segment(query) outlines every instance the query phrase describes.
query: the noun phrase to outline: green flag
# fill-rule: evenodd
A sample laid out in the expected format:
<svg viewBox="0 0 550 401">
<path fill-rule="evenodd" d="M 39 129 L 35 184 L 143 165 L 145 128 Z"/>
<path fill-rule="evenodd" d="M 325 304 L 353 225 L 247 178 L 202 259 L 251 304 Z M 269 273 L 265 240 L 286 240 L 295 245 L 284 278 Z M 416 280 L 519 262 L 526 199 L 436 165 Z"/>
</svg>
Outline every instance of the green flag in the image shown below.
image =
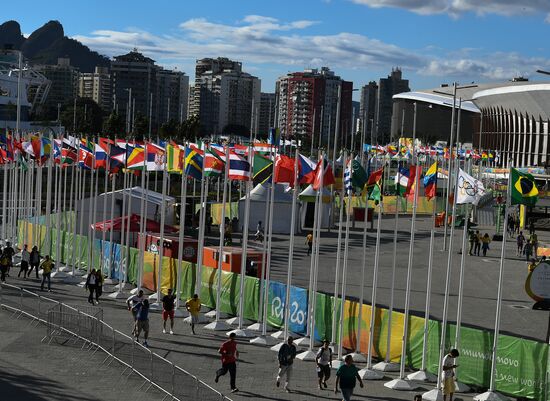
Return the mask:
<svg viewBox="0 0 550 401">
<path fill-rule="evenodd" d="M 362 166 L 361 166 L 360 162 L 354 159 L 352 162 L 352 169 L 351 180 L 353 187 L 358 188 L 362 190 L 367 182 L 369 178 L 366 172 Z"/>
<path fill-rule="evenodd" d="M 273 171 L 273 163 L 270 159 L 263 156 L 256 152 L 254 153 L 253 172 L 253 181 L 254 185 L 267 182 L 271 178 Z"/>
<path fill-rule="evenodd" d="M 22 171 L 27 172 L 28 170 L 28 164 L 24 157 L 23 157 L 21 153 L 19 153 L 18 156 L 18 163 L 21 168 Z"/>
<path fill-rule="evenodd" d="M 517 169 L 511 168 L 511 205 L 522 204 L 528 206 L 534 206 L 538 200 L 538 196 L 539 192 L 535 184 L 535 180 L 531 174 L 519 172 Z"/>
</svg>

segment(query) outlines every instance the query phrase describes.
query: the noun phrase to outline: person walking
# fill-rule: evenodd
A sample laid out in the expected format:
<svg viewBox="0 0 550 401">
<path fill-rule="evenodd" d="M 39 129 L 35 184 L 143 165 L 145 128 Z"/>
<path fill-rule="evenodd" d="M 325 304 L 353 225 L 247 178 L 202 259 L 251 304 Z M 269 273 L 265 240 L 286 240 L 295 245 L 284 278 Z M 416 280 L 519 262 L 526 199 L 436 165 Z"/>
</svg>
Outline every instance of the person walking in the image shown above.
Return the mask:
<svg viewBox="0 0 550 401">
<path fill-rule="evenodd" d="M 149 309 L 149 301 L 146 299 L 144 299 L 143 302 L 139 303 L 137 307 L 135 327 L 135 339 L 139 344 L 139 336 L 143 330 L 144 335 L 144 339 L 143 346 L 148 347 L 147 341 L 149 332 L 149 321 L 148 317 Z"/>
<path fill-rule="evenodd" d="M 0 247 L 0 281 L 5 283 L 8 270 L 9 263 L 8 258 L 5 254 Z"/>
<path fill-rule="evenodd" d="M 475 240 L 474 249 L 474 253 L 476 256 L 480 256 L 481 242 L 482 242 L 481 239 L 482 237 L 479 231 L 480 230 L 476 230 L 475 236 L 476 236 Z"/>
<path fill-rule="evenodd" d="M 143 290 L 140 290 L 137 294 L 131 295 L 126 301 L 127 308 L 131 313 L 133 317 L 133 324 L 132 335 L 135 335 L 136 331 L 136 327 L 137 313 L 142 303 L 145 299 Z"/>
<path fill-rule="evenodd" d="M 199 314 L 201 307 L 201 302 L 199 296 L 198 298 L 198 294 L 194 294 L 193 297 L 186 301 L 185 307 L 190 314 L 191 320 L 191 326 L 192 332 L 194 335 L 196 334 L 195 329 L 195 324 L 199 324 Z"/>
<path fill-rule="evenodd" d="M 24 244 L 21 254 L 21 259 L 20 270 L 18 274 L 19 278 L 22 272 L 23 274 L 23 278 L 26 279 L 28 272 L 29 265 L 30 259 L 30 254 L 27 248 L 28 248 L 27 244 Z"/>
<path fill-rule="evenodd" d="M 529 242 L 531 243 L 533 254 L 536 258 L 537 257 L 538 249 L 538 238 L 537 234 L 533 231 L 534 232 L 530 234 L 529 238 Z"/>
<path fill-rule="evenodd" d="M 93 306 L 94 302 L 94 293 L 96 289 L 96 284 L 97 280 L 96 271 L 94 267 L 89 274 L 88 274 L 85 285 L 85 289 L 89 291 L 88 302 L 92 304 Z"/>
<path fill-rule="evenodd" d="M 362 389 L 364 385 L 358 373 L 359 369 L 353 364 L 353 357 L 349 354 L 344 358 L 344 363 L 338 369 L 336 373 L 335 393 L 339 392 L 338 391 L 338 385 L 340 385 L 340 389 L 343 397 L 343 401 L 350 401 L 357 381 Z"/>
<path fill-rule="evenodd" d="M 48 292 L 51 292 L 51 273 L 54 267 L 54 264 L 49 255 L 46 255 L 44 261 L 41 263 L 40 267 L 41 267 L 43 271 L 42 275 L 41 290 L 42 292 L 44 289 L 44 285 L 47 278 L 48 284 Z"/>
<path fill-rule="evenodd" d="M 163 324 L 163 334 L 166 334 L 166 323 L 169 317 L 170 321 L 170 334 L 172 335 L 174 334 L 173 330 L 174 326 L 175 306 L 176 297 L 172 293 L 172 289 L 168 289 L 166 294 L 162 299 L 163 310 L 162 314 Z"/>
<path fill-rule="evenodd" d="M 443 384 L 442 382 L 443 390 L 443 400 L 446 401 L 449 397 L 449 401 L 453 401 L 453 397 L 455 389 L 455 383 L 454 381 L 455 373 L 454 369 L 459 366 L 455 364 L 455 359 L 459 356 L 459 352 L 457 349 L 453 349 L 443 358 L 442 365 L 442 370 Z"/>
<path fill-rule="evenodd" d="M 279 387 L 280 386 L 280 382 L 283 376 L 285 377 L 285 383 L 284 388 L 286 392 L 290 393 L 289 384 L 292 374 L 293 363 L 297 353 L 296 348 L 293 342 L 293 337 L 289 336 L 286 343 L 282 344 L 278 352 L 278 358 L 279 368 L 276 380 L 276 386 Z"/>
<path fill-rule="evenodd" d="M 235 340 L 236 336 L 232 331 L 229 336 L 229 340 L 225 341 L 218 350 L 218 352 L 221 356 L 222 367 L 216 371 L 215 382 L 218 383 L 220 376 L 224 376 L 228 371 L 230 375 L 230 382 L 231 392 L 233 393 L 238 391 L 238 388 L 236 386 L 236 361 L 239 356 L 239 353 L 237 349 L 237 344 Z"/>
<path fill-rule="evenodd" d="M 524 246 L 523 251 L 523 252 L 525 256 L 525 259 L 528 263 L 531 259 L 533 249 L 532 245 L 530 241 L 527 241 Z"/>
<path fill-rule="evenodd" d="M 3 253 L 7 256 L 8 260 L 8 264 L 7 275 L 9 278 L 9 273 L 11 268 L 13 265 L 13 258 L 15 254 L 15 251 L 10 242 L 8 242 L 10 241 L 6 242 L 6 246 L 3 251 Z"/>
<path fill-rule="evenodd" d="M 309 232 L 306 237 L 306 242 L 305 242 L 308 247 L 307 256 L 309 256 L 310 255 L 312 251 L 313 241 L 313 233 L 311 232 Z"/>
<path fill-rule="evenodd" d="M 99 299 L 102 294 L 103 284 L 104 280 L 103 275 L 101 271 L 101 269 L 97 269 L 96 272 L 96 287 L 95 291 L 96 303 L 99 304 Z"/>
<path fill-rule="evenodd" d="M 470 255 L 470 257 L 475 250 L 475 245 L 477 237 L 477 236 L 474 231 L 470 231 L 469 236 L 469 248 L 468 255 Z"/>
<path fill-rule="evenodd" d="M 37 246 L 33 246 L 30 253 L 30 269 L 28 273 L 29 278 L 34 268 L 36 277 L 38 280 L 38 273 L 40 261 L 40 255 Z"/>
<path fill-rule="evenodd" d="M 319 382 L 319 389 L 327 388 L 327 381 L 330 377 L 332 365 L 332 350 L 329 346 L 329 341 L 324 339 L 322 347 L 318 351 L 316 356 L 317 370 Z"/>
<path fill-rule="evenodd" d="M 491 241 L 489 236 L 488 233 L 485 233 L 481 240 L 482 242 L 482 249 L 483 255 L 485 258 L 487 251 L 488 249 L 489 251 L 489 244 Z"/>
<path fill-rule="evenodd" d="M 523 253 L 523 249 L 525 242 L 525 238 L 522 232 L 520 230 L 520 232 L 516 239 L 517 248 L 517 252 L 516 254 L 517 256 L 521 256 Z"/>
</svg>

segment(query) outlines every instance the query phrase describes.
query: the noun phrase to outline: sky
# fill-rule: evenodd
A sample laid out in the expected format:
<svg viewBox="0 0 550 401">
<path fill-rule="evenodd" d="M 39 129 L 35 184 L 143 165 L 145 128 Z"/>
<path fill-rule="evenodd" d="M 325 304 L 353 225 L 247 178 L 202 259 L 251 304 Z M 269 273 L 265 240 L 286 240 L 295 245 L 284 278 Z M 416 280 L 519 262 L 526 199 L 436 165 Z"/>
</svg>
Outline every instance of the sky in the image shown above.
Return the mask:
<svg viewBox="0 0 550 401">
<path fill-rule="evenodd" d="M 66 36 L 77 39 L 94 50 L 109 57 L 126 53 L 134 47 L 166 68 L 177 68 L 193 78 L 195 59 L 224 56 L 243 62 L 243 70 L 262 79 L 262 91 L 273 91 L 277 77 L 293 71 L 328 66 L 344 79 L 354 82 L 354 89 L 388 75 L 394 67 L 400 67 L 413 90 L 433 88 L 443 83 L 477 83 L 505 81 L 517 76 L 528 77 L 532 80 L 546 80 L 550 77 L 535 73 L 537 69 L 550 70 L 550 0 L 225 0 L 159 0 L 155 2 L 139 0 L 95 0 L 91 1 L 41 0 L 27 0 L 23 8 L 16 2 L 8 2 L 2 5 L 3 20 L 18 20 L 24 34 L 29 34 L 50 20 L 58 20 L 63 24 Z"/>
</svg>

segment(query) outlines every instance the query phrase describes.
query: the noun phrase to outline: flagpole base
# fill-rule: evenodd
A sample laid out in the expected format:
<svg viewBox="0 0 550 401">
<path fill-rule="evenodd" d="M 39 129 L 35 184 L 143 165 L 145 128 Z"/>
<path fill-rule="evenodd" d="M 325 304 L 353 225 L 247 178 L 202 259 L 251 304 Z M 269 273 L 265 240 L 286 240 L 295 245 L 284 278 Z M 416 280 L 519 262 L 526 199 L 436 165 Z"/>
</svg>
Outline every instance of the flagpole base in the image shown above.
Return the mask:
<svg viewBox="0 0 550 401">
<path fill-rule="evenodd" d="M 72 269 L 67 265 L 61 265 L 63 266 L 59 266 L 58 271 L 67 273 Z"/>
<path fill-rule="evenodd" d="M 316 353 L 311 350 L 307 350 L 297 355 L 296 358 L 297 359 L 304 361 L 315 361 L 316 357 Z"/>
<path fill-rule="evenodd" d="M 208 323 L 210 320 L 203 314 L 199 314 L 198 317 L 198 323 L 201 324 Z M 192 316 L 189 316 L 185 318 L 184 317 L 183 321 L 190 324 L 192 321 Z"/>
<path fill-rule="evenodd" d="M 422 394 L 422 400 L 427 401 L 443 401 L 443 395 L 441 390 L 436 388 Z"/>
<path fill-rule="evenodd" d="M 412 391 L 418 388 L 419 386 L 408 380 L 400 379 L 398 378 L 385 383 L 384 384 L 385 387 L 391 389 L 401 391 Z"/>
<path fill-rule="evenodd" d="M 139 293 L 140 290 L 144 292 L 145 295 L 149 295 L 153 293 L 152 291 L 144 287 L 138 288 L 140 287 L 136 287 L 132 289 L 131 288 L 130 293 L 134 295 Z"/>
<path fill-rule="evenodd" d="M 437 382 L 437 376 L 429 372 L 424 370 L 419 370 L 421 371 L 414 372 L 408 375 L 407 378 L 409 380 L 421 382 L 433 383 Z"/>
<path fill-rule="evenodd" d="M 344 364 L 344 361 L 339 359 L 336 359 L 332 360 L 332 369 L 336 369 L 335 370 L 339 369 L 340 366 Z"/>
<path fill-rule="evenodd" d="M 151 301 L 159 301 L 159 297 L 157 292 L 155 291 L 154 293 L 150 294 L 148 298 L 150 302 Z M 162 294 L 161 295 L 162 297 Z"/>
<path fill-rule="evenodd" d="M 470 387 L 467 385 L 461 382 L 455 381 L 455 393 L 469 393 L 472 391 Z"/>
<path fill-rule="evenodd" d="M 206 313 L 205 312 L 205 316 L 209 318 L 216 318 L 216 309 L 214 309 L 210 311 Z M 218 317 L 219 315 L 219 319 L 225 319 L 229 318 L 229 315 L 226 313 L 220 311 Z"/>
<path fill-rule="evenodd" d="M 219 331 L 228 331 L 231 327 L 225 322 L 220 320 L 216 320 L 216 321 L 210 323 L 203 327 L 208 330 Z"/>
<path fill-rule="evenodd" d="M 115 279 L 108 278 L 104 279 L 104 285 L 116 285 L 120 282 L 116 279 Z"/>
<path fill-rule="evenodd" d="M 184 318 L 188 316 L 189 314 L 187 310 L 180 308 L 176 308 L 174 312 L 174 317 L 177 318 Z"/>
<path fill-rule="evenodd" d="M 51 274 L 51 278 L 54 279 L 64 279 L 68 277 L 68 274 L 65 272 L 58 269 Z"/>
<path fill-rule="evenodd" d="M 230 325 L 239 325 L 239 319 L 240 319 L 237 315 L 236 317 L 230 318 L 226 320 L 226 324 L 227 323 Z M 242 324 L 245 325 L 250 325 L 252 322 L 247 319 L 242 318 Z"/>
<path fill-rule="evenodd" d="M 127 294 L 126 294 L 122 291 L 116 291 L 114 292 L 109 294 L 105 297 L 112 299 L 123 299 L 127 298 Z"/>
<path fill-rule="evenodd" d="M 248 330 L 244 329 L 236 329 L 229 331 L 225 334 L 229 337 L 230 333 L 234 333 L 236 337 L 241 338 L 249 338 L 254 337 L 255 334 L 252 332 Z"/>
<path fill-rule="evenodd" d="M 367 359 L 365 355 L 359 352 L 354 352 L 349 354 L 347 354 L 352 356 L 354 362 L 361 363 L 366 363 L 367 361 Z"/>
<path fill-rule="evenodd" d="M 400 364 L 389 362 L 383 361 L 373 365 L 373 369 L 378 371 L 385 372 L 396 372 L 400 371 Z"/>
<path fill-rule="evenodd" d="M 80 283 L 80 281 L 81 281 L 79 277 L 76 277 L 69 274 L 67 274 L 67 277 L 63 279 L 63 283 L 72 285 Z"/>
<path fill-rule="evenodd" d="M 272 346 L 278 343 L 278 340 L 268 335 L 260 335 L 250 340 L 249 342 L 254 345 L 261 346 Z"/>
<path fill-rule="evenodd" d="M 288 336 L 292 336 L 293 338 L 298 340 L 294 341 L 295 344 L 300 345 L 300 343 L 296 342 L 302 339 L 298 337 L 300 336 L 294 332 L 288 331 L 287 334 L 287 338 L 285 338 L 284 337 L 284 330 L 280 330 L 273 333 L 271 335 L 273 338 L 286 341 L 286 340 L 288 337 Z"/>
<path fill-rule="evenodd" d="M 149 308 L 151 312 L 159 312 L 163 310 L 163 304 L 160 302 L 155 302 L 150 304 Z"/>
<path fill-rule="evenodd" d="M 503 395 L 493 391 L 488 391 L 486 392 L 473 397 L 473 401 L 510 401 L 510 398 L 503 396 Z"/>
<path fill-rule="evenodd" d="M 313 344 L 311 344 L 311 339 L 308 335 L 308 337 L 304 337 L 296 339 L 294 342 L 297 345 L 304 347 L 308 346 L 309 348 L 310 344 L 314 347 L 316 346 L 320 346 L 321 343 L 320 342 L 313 339 Z M 289 335 L 292 335 L 294 339 L 294 335 L 289 333 Z"/>
<path fill-rule="evenodd" d="M 263 323 L 261 322 L 257 322 L 248 326 L 247 329 L 250 330 L 260 332 L 264 331 L 263 330 Z M 271 326 L 267 325 L 266 326 L 266 331 L 271 332 L 269 331 L 273 331 L 273 329 Z"/>
<path fill-rule="evenodd" d="M 360 377 L 364 380 L 382 380 L 384 377 L 384 375 L 378 371 L 376 371 L 371 368 L 364 368 L 359 371 L 359 373 Z"/>
</svg>

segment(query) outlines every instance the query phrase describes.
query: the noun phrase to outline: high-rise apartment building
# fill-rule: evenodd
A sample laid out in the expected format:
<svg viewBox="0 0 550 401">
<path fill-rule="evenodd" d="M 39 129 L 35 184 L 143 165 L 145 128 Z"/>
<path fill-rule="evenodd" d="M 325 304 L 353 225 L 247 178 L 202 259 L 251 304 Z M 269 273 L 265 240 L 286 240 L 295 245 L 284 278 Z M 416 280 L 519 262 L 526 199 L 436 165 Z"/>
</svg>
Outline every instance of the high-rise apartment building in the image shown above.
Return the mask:
<svg viewBox="0 0 550 401">
<path fill-rule="evenodd" d="M 35 66 L 34 69 L 45 76 L 51 83 L 47 97 L 43 105 L 43 111 L 47 113 L 48 117 L 53 119 L 55 115 L 58 105 L 63 105 L 73 100 L 77 96 L 78 92 L 79 72 L 77 68 L 70 65 L 70 59 L 66 58 L 59 58 L 57 65 L 43 65 Z"/>
<path fill-rule="evenodd" d="M 191 114 L 199 117 L 202 132 L 207 135 L 226 134 L 248 135 L 252 131 L 253 135 L 257 133 L 256 123 L 252 121 L 252 111 L 253 103 L 256 110 L 260 108 L 260 80 L 256 77 L 242 71 L 242 64 L 225 58 L 210 59 L 212 58 L 197 60 L 195 82 L 192 101 Z"/>
<path fill-rule="evenodd" d="M 275 120 L 276 97 L 275 93 L 265 93 L 261 93 L 259 110 L 257 116 L 254 117 L 258 122 L 258 135 L 263 138 L 267 138 L 269 133 L 269 129 L 275 127 Z"/>
<path fill-rule="evenodd" d="M 158 98 L 159 102 L 158 113 L 159 111 L 158 120 L 160 124 L 173 120 L 180 122 L 187 119 L 188 111 L 188 102 L 189 76 L 182 72 L 174 70 L 168 70 L 160 69 L 157 73 L 158 83 Z"/>
<path fill-rule="evenodd" d="M 393 96 L 397 94 L 410 91 L 409 85 L 409 81 L 402 79 L 402 71 L 398 68 L 394 68 L 388 77 L 379 80 L 377 98 L 378 106 L 375 129 L 377 133 L 377 139 L 379 143 L 387 143 L 390 139 L 392 118 L 393 106 Z"/>
<path fill-rule="evenodd" d="M 82 98 L 90 98 L 96 102 L 107 113 L 112 110 L 112 103 L 111 80 L 108 68 L 104 67 L 96 67 L 94 73 L 81 73 L 79 79 L 78 96 Z"/>
<path fill-rule="evenodd" d="M 365 141 L 368 143 L 376 142 L 376 139 L 373 137 L 376 111 L 377 94 L 378 86 L 374 80 L 365 85 L 361 88 L 360 103 L 359 118 L 361 122 L 360 130 L 364 135 Z"/>
<path fill-rule="evenodd" d="M 330 69 L 324 67 L 320 70 L 316 69 L 307 69 L 303 72 L 290 73 L 278 79 L 276 86 L 276 90 L 278 98 L 278 120 L 277 124 L 283 136 L 293 138 L 321 136 L 323 144 L 327 145 L 329 138 L 332 142 L 337 125 L 340 131 L 337 136 L 340 140 L 347 137 L 353 128 L 352 115 L 352 82 L 346 81 L 335 75 Z M 339 123 L 337 121 L 339 98 L 340 106 Z"/>
<path fill-rule="evenodd" d="M 182 72 L 166 70 L 156 65 L 155 61 L 145 56 L 135 49 L 127 54 L 115 57 L 111 62 L 111 76 L 113 107 L 118 114 L 126 118 L 128 133 L 132 129 L 136 116 L 141 115 L 147 118 L 151 117 L 151 127 L 154 132 L 164 123 L 171 119 L 179 120 L 187 118 L 188 93 L 189 77 Z"/>
</svg>

